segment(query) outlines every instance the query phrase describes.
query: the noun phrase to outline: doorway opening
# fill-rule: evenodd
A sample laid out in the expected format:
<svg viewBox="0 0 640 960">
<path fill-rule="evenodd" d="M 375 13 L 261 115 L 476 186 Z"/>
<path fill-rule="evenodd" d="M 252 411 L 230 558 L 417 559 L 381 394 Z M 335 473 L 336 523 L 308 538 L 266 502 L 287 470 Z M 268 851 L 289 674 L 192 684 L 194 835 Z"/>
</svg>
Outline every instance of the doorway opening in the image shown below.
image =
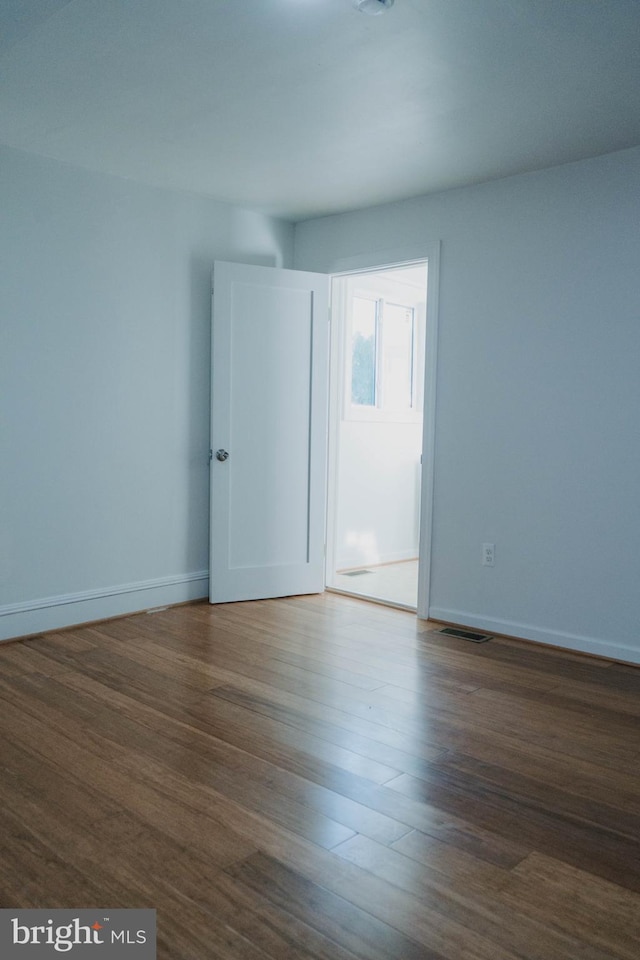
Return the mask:
<svg viewBox="0 0 640 960">
<path fill-rule="evenodd" d="M 422 261 L 333 277 L 332 286 L 332 325 L 329 436 L 329 465 L 326 585 L 328 589 L 417 611 L 420 569 L 423 427 L 425 399 L 425 361 L 427 338 L 427 296 L 428 262 Z"/>
</svg>

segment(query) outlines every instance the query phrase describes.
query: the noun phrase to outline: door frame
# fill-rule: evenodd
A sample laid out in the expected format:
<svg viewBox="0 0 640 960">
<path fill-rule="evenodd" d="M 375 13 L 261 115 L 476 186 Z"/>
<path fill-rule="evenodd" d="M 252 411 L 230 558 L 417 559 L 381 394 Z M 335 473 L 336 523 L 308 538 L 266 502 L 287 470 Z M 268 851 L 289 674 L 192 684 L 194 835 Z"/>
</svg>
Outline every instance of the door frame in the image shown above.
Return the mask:
<svg viewBox="0 0 640 960">
<path fill-rule="evenodd" d="M 333 260 L 326 270 L 332 278 L 396 268 L 428 261 L 426 318 L 422 460 L 417 615 L 418 619 L 428 619 L 430 602 L 436 438 L 437 361 L 439 311 L 440 240 L 426 244 L 390 249 Z M 337 469 L 330 469 L 332 465 L 337 465 L 338 455 L 337 431 L 335 427 L 339 415 L 336 377 L 340 375 L 340 358 L 342 344 L 336 342 L 336 330 L 332 321 L 330 352 L 329 451 L 328 449 L 326 560 L 334 555 L 334 530 L 329 528 L 329 515 L 335 516 L 337 492 Z"/>
</svg>

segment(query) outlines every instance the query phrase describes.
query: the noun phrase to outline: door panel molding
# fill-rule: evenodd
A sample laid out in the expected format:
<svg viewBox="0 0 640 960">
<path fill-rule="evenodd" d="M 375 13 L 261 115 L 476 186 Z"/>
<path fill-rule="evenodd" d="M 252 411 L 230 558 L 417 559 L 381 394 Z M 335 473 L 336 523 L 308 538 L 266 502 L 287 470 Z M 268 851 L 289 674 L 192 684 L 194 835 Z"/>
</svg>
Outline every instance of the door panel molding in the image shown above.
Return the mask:
<svg viewBox="0 0 640 960">
<path fill-rule="evenodd" d="M 320 592 L 324 589 L 324 551 L 328 361 L 328 276 L 321 274 L 216 261 L 213 274 L 212 333 L 211 449 L 228 451 L 227 459 L 211 459 L 210 599 L 212 603 Z"/>
</svg>

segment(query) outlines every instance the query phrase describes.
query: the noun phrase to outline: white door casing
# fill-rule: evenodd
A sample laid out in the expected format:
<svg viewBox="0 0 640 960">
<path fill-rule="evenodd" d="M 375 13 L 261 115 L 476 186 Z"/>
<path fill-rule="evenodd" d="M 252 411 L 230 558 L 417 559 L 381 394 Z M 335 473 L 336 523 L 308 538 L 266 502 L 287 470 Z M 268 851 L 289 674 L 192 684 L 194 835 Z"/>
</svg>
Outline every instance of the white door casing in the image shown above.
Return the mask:
<svg viewBox="0 0 640 960">
<path fill-rule="evenodd" d="M 430 243 L 391 248 L 332 260 L 326 266 L 332 275 L 339 276 L 361 273 L 367 271 L 374 272 L 424 261 L 428 262 L 427 316 L 425 354 L 422 464 L 421 471 L 421 495 L 417 616 L 421 619 L 429 619 L 430 599 L 435 470 L 437 374 L 438 360 L 440 241 Z M 336 493 L 334 488 L 329 494 L 335 499 Z M 339 375 L 337 369 L 331 372 L 334 377 Z M 332 412 L 332 417 L 338 415 L 337 410 Z M 332 544 L 328 551 L 332 554 Z"/>
<path fill-rule="evenodd" d="M 215 603 L 321 592 L 324 588 L 324 544 L 326 485 L 329 279 L 326 275 L 216 261 L 213 274 L 211 427 L 210 602 Z M 217 451 L 229 453 L 227 459 L 217 460 Z"/>
</svg>

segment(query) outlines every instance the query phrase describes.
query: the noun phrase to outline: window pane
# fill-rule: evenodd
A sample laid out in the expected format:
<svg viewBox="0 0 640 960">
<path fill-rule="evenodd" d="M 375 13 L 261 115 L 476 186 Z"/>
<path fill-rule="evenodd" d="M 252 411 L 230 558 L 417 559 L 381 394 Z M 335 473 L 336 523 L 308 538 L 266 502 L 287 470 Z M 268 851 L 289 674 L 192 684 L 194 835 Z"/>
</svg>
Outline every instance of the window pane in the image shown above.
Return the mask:
<svg viewBox="0 0 640 960">
<path fill-rule="evenodd" d="M 414 308 L 386 302 L 384 306 L 382 337 L 382 400 L 383 410 L 404 410 L 411 409 L 413 396 L 413 351 L 414 329 Z"/>
<path fill-rule="evenodd" d="M 376 370 L 376 329 L 377 301 L 358 297 L 354 297 L 352 303 L 352 366 L 351 399 L 353 404 L 368 406 L 375 406 L 376 399 L 375 392 Z"/>
</svg>

